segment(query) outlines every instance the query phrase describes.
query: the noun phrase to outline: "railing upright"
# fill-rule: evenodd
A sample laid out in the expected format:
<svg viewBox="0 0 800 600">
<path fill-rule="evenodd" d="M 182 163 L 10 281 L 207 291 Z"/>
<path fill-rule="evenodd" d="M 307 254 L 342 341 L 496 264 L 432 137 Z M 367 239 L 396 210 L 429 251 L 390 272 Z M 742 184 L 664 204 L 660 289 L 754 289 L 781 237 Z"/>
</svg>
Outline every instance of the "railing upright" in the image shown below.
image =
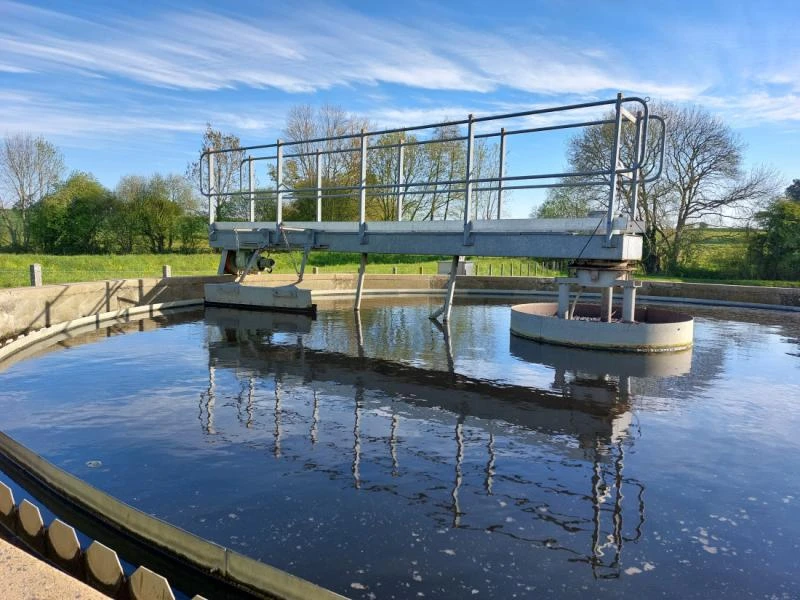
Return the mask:
<svg viewBox="0 0 800 600">
<path fill-rule="evenodd" d="M 505 128 L 501 128 L 500 132 L 499 155 L 499 171 L 497 195 L 497 220 L 501 219 L 502 202 L 503 194 L 503 181 L 505 170 L 505 164 L 504 160 L 505 154 Z"/>
<path fill-rule="evenodd" d="M 614 217 L 617 193 L 617 185 L 619 174 L 619 165 L 620 145 L 622 118 L 622 94 L 618 93 L 615 105 L 615 116 L 612 149 L 609 173 L 610 177 L 609 192 L 609 199 L 606 222 L 606 244 L 610 246 L 612 239 L 612 229 Z"/>
<path fill-rule="evenodd" d="M 215 167 L 215 158 L 214 149 L 213 147 L 209 149 L 208 158 L 208 188 L 209 192 L 208 199 L 209 225 L 213 225 L 215 222 L 215 205 L 218 201 L 218 197 L 216 196 Z"/>
<path fill-rule="evenodd" d="M 283 153 L 282 142 L 278 138 L 276 146 L 276 223 L 279 228 L 281 226 L 283 219 L 282 215 L 283 203 Z"/>
<path fill-rule="evenodd" d="M 322 164 L 320 151 L 317 149 L 315 156 L 316 182 L 316 218 L 317 222 L 322 222 L 322 170 L 321 168 Z"/>
<path fill-rule="evenodd" d="M 472 177 L 474 154 L 474 117 L 471 113 L 468 117 L 467 130 L 466 164 L 465 189 L 464 220 L 464 245 L 471 245 L 471 235 L 473 223 L 472 216 L 472 200 L 473 184 Z"/>
<path fill-rule="evenodd" d="M 359 196 L 359 227 L 361 238 L 361 242 L 365 243 L 366 219 L 366 200 L 367 166 L 367 139 L 366 130 L 362 128 L 360 138 L 360 173 Z"/>
<path fill-rule="evenodd" d="M 631 218 L 635 219 L 637 214 L 641 172 L 641 166 L 640 161 L 643 155 L 641 148 L 645 141 L 643 135 L 643 125 L 644 121 L 640 110 L 636 115 L 636 126 L 634 142 L 633 172 L 631 182 Z"/>
<path fill-rule="evenodd" d="M 398 147 L 397 183 L 396 218 L 397 221 L 402 221 L 404 198 L 404 149 L 403 140 L 402 137 Z"/>
<path fill-rule="evenodd" d="M 249 201 L 249 222 L 255 222 L 255 172 L 253 166 L 253 161 L 251 156 L 248 156 L 248 179 Z"/>
</svg>

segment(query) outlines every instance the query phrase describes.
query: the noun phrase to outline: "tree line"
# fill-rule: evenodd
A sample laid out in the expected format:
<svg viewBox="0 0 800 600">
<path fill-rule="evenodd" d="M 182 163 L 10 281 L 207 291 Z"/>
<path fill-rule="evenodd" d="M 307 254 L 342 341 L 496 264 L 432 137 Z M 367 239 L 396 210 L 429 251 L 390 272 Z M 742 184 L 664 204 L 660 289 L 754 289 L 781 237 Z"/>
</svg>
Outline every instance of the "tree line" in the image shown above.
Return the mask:
<svg viewBox="0 0 800 600">
<path fill-rule="evenodd" d="M 200 196 L 201 166 L 199 160 L 188 165 L 184 175 L 124 176 L 112 191 L 104 187 L 89 172 L 75 171 L 66 176 L 63 157 L 57 147 L 43 138 L 25 134 L 5 136 L 0 153 L 0 247 L 19 252 L 35 251 L 59 254 L 92 253 L 171 252 L 205 247 L 206 202 Z M 283 134 L 289 154 L 283 165 L 284 221 L 315 221 L 318 179 L 326 190 L 322 199 L 322 220 L 357 221 L 359 214 L 358 186 L 361 179 L 360 132 L 371 129 L 369 121 L 335 106 L 298 106 L 289 111 Z M 403 193 L 402 220 L 462 219 L 465 202 L 463 183 L 432 184 L 437 181 L 456 181 L 465 178 L 467 158 L 464 130 L 456 126 L 441 126 L 424 139 L 408 134 L 395 133 L 369 137 L 366 210 L 368 220 L 397 220 L 397 192 Z M 218 195 L 212 202 L 218 220 L 246 220 L 249 216 L 249 195 L 240 191 L 248 188 L 246 155 L 237 136 L 206 126 L 200 149 L 234 149 L 230 153 L 216 155 L 215 178 Z M 263 221 L 275 220 L 277 175 L 273 161 L 258 170 L 255 193 L 255 219 Z M 478 137 L 473 145 L 473 178 L 495 177 L 499 167 L 499 145 Z M 473 218 L 491 218 L 496 212 L 496 192 L 476 191 L 473 198 Z M 395 185 L 401 165 L 399 147 L 403 145 L 402 186 Z M 329 137 L 322 145 L 313 146 L 304 140 Z M 313 152 L 322 150 L 318 164 Z"/>
<path fill-rule="evenodd" d="M 95 177 L 85 172 L 75 171 L 66 176 L 63 156 L 55 146 L 41 137 L 23 134 L 4 137 L 0 153 L 0 239 L 0 246 L 15 252 L 40 252 L 53 254 L 128 253 L 138 252 L 155 253 L 197 249 L 206 246 L 205 218 L 199 212 L 195 191 L 183 175 L 123 176 L 113 191 L 101 185 Z"/>
<path fill-rule="evenodd" d="M 783 280 L 800 280 L 800 180 L 796 179 L 786 188 L 783 195 L 772 200 L 766 209 L 756 213 L 755 218 L 759 228 L 752 235 L 748 249 L 748 262 L 756 268 L 763 278 Z"/>
<path fill-rule="evenodd" d="M 199 197 L 200 161 L 189 164 L 184 175 L 124 176 L 113 191 L 105 188 L 90 173 L 74 172 L 65 177 L 65 163 L 59 149 L 41 137 L 19 134 L 4 137 L 0 155 L 0 245 L 10 250 L 55 253 L 96 253 L 165 252 L 206 248 L 206 202 Z M 747 256 L 740 257 L 755 275 L 793 279 L 800 273 L 799 180 L 795 180 L 783 195 L 776 194 L 775 174 L 764 168 L 743 170 L 744 145 L 725 122 L 700 108 L 663 103 L 653 105 L 652 112 L 664 116 L 667 125 L 662 176 L 641 186 L 634 215 L 643 225 L 644 245 L 643 268 L 650 273 L 680 274 L 698 241 L 698 226 L 738 223 L 749 228 Z M 358 219 L 359 201 L 357 187 L 361 178 L 359 133 L 370 128 L 369 121 L 335 106 L 298 106 L 289 111 L 282 137 L 290 146 L 283 164 L 284 220 L 311 221 L 316 219 L 317 180 L 326 189 L 322 201 L 322 220 L 350 221 Z M 403 193 L 402 220 L 462 219 L 465 204 L 463 184 L 433 185 L 433 181 L 453 181 L 464 178 L 467 157 L 463 128 L 442 125 L 424 139 L 409 133 L 392 133 L 370 137 L 368 154 L 366 211 L 368 220 L 396 220 L 398 191 Z M 238 137 L 206 126 L 200 149 L 234 149 L 218 156 L 215 165 L 218 196 L 212 205 L 219 220 L 243 220 L 249 217 L 249 196 L 238 192 L 248 188 L 246 158 Z M 531 217 L 578 217 L 608 206 L 608 186 L 555 187 Z M 613 141 L 613 125 L 588 126 L 568 141 L 566 160 L 575 172 L 606 171 Z M 277 175 L 274 160 L 259 164 L 255 185 L 255 220 L 275 220 Z M 500 162 L 499 145 L 478 137 L 473 152 L 473 179 L 496 177 Z M 497 215 L 497 192 L 476 191 L 473 218 L 488 219 Z M 634 130 L 629 124 L 621 132 L 621 160 L 629 164 L 633 152 Z M 623 182 L 618 188 L 621 210 L 634 210 L 631 186 Z M 642 177 L 649 180 L 662 166 L 653 161 L 642 166 Z M 657 156 L 658 135 L 650 135 L 648 156 Z M 403 145 L 402 184 L 398 184 L 399 146 Z M 304 140 L 326 138 L 319 146 Z"/>
</svg>

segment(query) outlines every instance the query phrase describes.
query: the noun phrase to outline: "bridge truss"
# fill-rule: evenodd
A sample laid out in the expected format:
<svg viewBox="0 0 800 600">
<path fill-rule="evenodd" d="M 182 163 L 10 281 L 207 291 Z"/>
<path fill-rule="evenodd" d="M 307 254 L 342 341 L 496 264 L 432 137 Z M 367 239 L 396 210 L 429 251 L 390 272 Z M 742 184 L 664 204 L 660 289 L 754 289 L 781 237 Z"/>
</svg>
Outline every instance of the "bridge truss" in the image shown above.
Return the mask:
<svg viewBox="0 0 800 600">
<path fill-rule="evenodd" d="M 445 303 L 438 315 L 449 318 L 459 256 L 523 256 L 572 260 L 576 277 L 561 280 L 560 316 L 568 318 L 569 284 L 599 288 L 610 320 L 612 287 L 623 287 L 626 313 L 632 319 L 636 287 L 631 278 L 629 264 L 641 260 L 643 224 L 636 219 L 640 186 L 661 176 L 665 133 L 664 119 L 650 113 L 646 99 L 619 95 L 614 99 L 480 117 L 417 126 L 290 141 L 253 146 L 205 150 L 200 159 L 201 193 L 208 199 L 209 245 L 222 251 L 219 271 L 241 274 L 240 282 L 255 268 L 269 264 L 259 260 L 262 252 L 280 248 L 299 248 L 305 250 L 298 276 L 302 279 L 308 252 L 313 249 L 360 253 L 361 261 L 355 307 L 359 310 L 365 270 L 369 253 L 450 255 L 453 259 Z M 537 172 L 532 165 L 521 173 L 507 174 L 506 141 L 522 137 L 533 138 L 546 132 L 583 130 L 593 127 L 607 127 L 611 140 L 605 167 L 587 171 Z M 569 219 L 502 219 L 503 201 L 511 190 L 549 189 L 564 187 L 594 187 L 608 199 L 603 216 Z M 444 177 L 405 181 L 404 161 L 415 148 L 436 143 L 464 144 L 464 171 Z M 414 195 L 443 193 L 460 204 L 454 212 L 459 220 L 404 220 L 404 206 Z M 339 156 L 358 166 L 359 179 L 351 184 L 325 180 L 323 164 Z M 475 168 L 476 139 L 499 143 L 497 173 L 477 174 Z M 323 202 L 358 199 L 358 219 L 353 221 L 323 221 Z M 315 221 L 284 221 L 284 208 L 301 199 L 316 204 Z M 377 197 L 394 201 L 393 220 L 368 220 L 368 204 Z M 219 209 L 231 200 L 246 205 L 247 220 L 224 221 L 217 219 Z M 476 194 L 493 194 L 497 218 L 478 218 Z M 390 155 L 392 178 L 370 176 L 371 159 Z M 309 168 L 302 187 L 287 185 L 287 173 L 301 161 Z M 256 220 L 256 200 L 270 205 L 274 220 Z M 238 189 L 232 190 L 221 166 L 229 176 L 233 165 L 238 171 Z M 259 166 L 273 185 L 265 187 L 257 184 Z M 620 191 L 629 186 L 626 202 L 620 201 Z"/>
</svg>

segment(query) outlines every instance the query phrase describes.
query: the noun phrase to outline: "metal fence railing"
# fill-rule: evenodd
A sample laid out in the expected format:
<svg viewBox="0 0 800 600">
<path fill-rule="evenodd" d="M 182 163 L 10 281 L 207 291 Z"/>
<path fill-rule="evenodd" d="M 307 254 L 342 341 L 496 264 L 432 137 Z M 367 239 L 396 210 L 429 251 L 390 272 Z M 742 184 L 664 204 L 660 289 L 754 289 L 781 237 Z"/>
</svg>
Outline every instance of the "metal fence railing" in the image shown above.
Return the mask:
<svg viewBox="0 0 800 600">
<path fill-rule="evenodd" d="M 358 198 L 358 222 L 367 222 L 367 196 L 393 197 L 395 220 L 403 220 L 404 204 L 409 197 L 442 193 L 457 195 L 462 204 L 458 212 L 467 231 L 476 217 L 475 194 L 494 194 L 497 219 L 501 218 L 504 194 L 511 190 L 587 186 L 606 187 L 608 200 L 606 230 L 610 236 L 612 220 L 618 213 L 617 193 L 620 185 L 631 185 L 632 204 L 626 208 L 635 216 L 638 190 L 642 184 L 657 178 L 662 170 L 665 133 L 663 118 L 651 114 L 646 100 L 636 97 L 625 98 L 620 94 L 614 99 L 480 117 L 470 115 L 465 119 L 416 126 L 289 141 L 278 140 L 269 144 L 221 149 L 208 149 L 202 153 L 200 163 L 200 190 L 209 200 L 209 224 L 216 222 L 218 206 L 226 200 L 236 197 L 249 200 L 248 221 L 255 221 L 255 198 L 270 198 L 275 204 L 275 222 L 282 224 L 285 204 L 299 197 L 316 200 L 316 221 L 322 221 L 322 200 L 336 198 Z M 531 168 L 516 174 L 506 173 L 506 140 L 522 136 L 531 137 L 547 132 L 603 127 L 610 127 L 611 140 L 605 168 L 581 171 L 537 172 Z M 421 180 L 406 180 L 404 162 L 409 152 L 431 144 L 463 144 L 464 163 L 460 171 Z M 499 150 L 495 173 L 476 173 L 475 140 L 489 140 L 497 143 Z M 346 157 L 352 167 L 353 181 L 327 180 L 323 177 L 324 165 L 340 155 Z M 301 190 L 287 183 L 287 164 L 301 160 L 306 167 L 307 175 Z M 522 120 L 553 118 L 563 121 L 535 127 L 513 127 Z M 265 162 L 271 186 L 258 186 L 256 179 L 257 168 Z M 622 132 L 626 126 L 634 131 L 628 136 L 627 163 L 622 162 Z M 380 156 L 386 169 L 378 176 L 369 168 Z M 599 111 L 608 108 L 610 114 L 597 118 L 586 118 L 586 110 Z M 654 144 L 650 142 L 653 121 L 660 125 Z M 643 177 L 643 166 L 652 166 Z"/>
</svg>

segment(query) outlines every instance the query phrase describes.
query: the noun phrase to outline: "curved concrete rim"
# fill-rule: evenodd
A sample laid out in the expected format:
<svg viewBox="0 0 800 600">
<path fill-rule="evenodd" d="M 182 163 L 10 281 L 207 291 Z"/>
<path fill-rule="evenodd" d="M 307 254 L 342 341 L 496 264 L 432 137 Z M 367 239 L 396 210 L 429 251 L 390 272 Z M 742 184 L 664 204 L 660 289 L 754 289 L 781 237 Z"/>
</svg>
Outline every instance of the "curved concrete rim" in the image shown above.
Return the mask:
<svg viewBox="0 0 800 600">
<path fill-rule="evenodd" d="M 558 345 L 583 348 L 642 353 L 670 352 L 688 349 L 693 346 L 693 317 L 687 314 L 651 307 L 636 308 L 635 323 L 614 322 L 608 323 L 594 320 L 562 319 L 557 317 L 557 303 L 551 302 L 517 304 L 511 307 L 510 329 L 512 334 L 529 339 Z M 589 318 L 599 317 L 600 309 L 597 305 L 579 304 L 575 307 L 575 316 Z"/>
<path fill-rule="evenodd" d="M 344 597 L 324 588 L 192 534 L 140 511 L 97 489 L 54 465 L 0 431 L 0 453 L 10 461 L 37 479 L 44 487 L 89 513 L 98 516 L 120 530 L 156 547 L 179 560 L 185 561 L 221 579 L 240 586 L 257 595 L 290 600 L 303 600 L 308 598 L 339 599 Z M 129 308 L 71 320 L 21 336 L 0 348 L 0 362 L 29 347 L 60 333 L 94 324 L 98 326 L 110 321 L 128 321 L 137 316 L 148 318 L 180 308 L 202 304 L 203 299 L 192 299 Z"/>
</svg>

